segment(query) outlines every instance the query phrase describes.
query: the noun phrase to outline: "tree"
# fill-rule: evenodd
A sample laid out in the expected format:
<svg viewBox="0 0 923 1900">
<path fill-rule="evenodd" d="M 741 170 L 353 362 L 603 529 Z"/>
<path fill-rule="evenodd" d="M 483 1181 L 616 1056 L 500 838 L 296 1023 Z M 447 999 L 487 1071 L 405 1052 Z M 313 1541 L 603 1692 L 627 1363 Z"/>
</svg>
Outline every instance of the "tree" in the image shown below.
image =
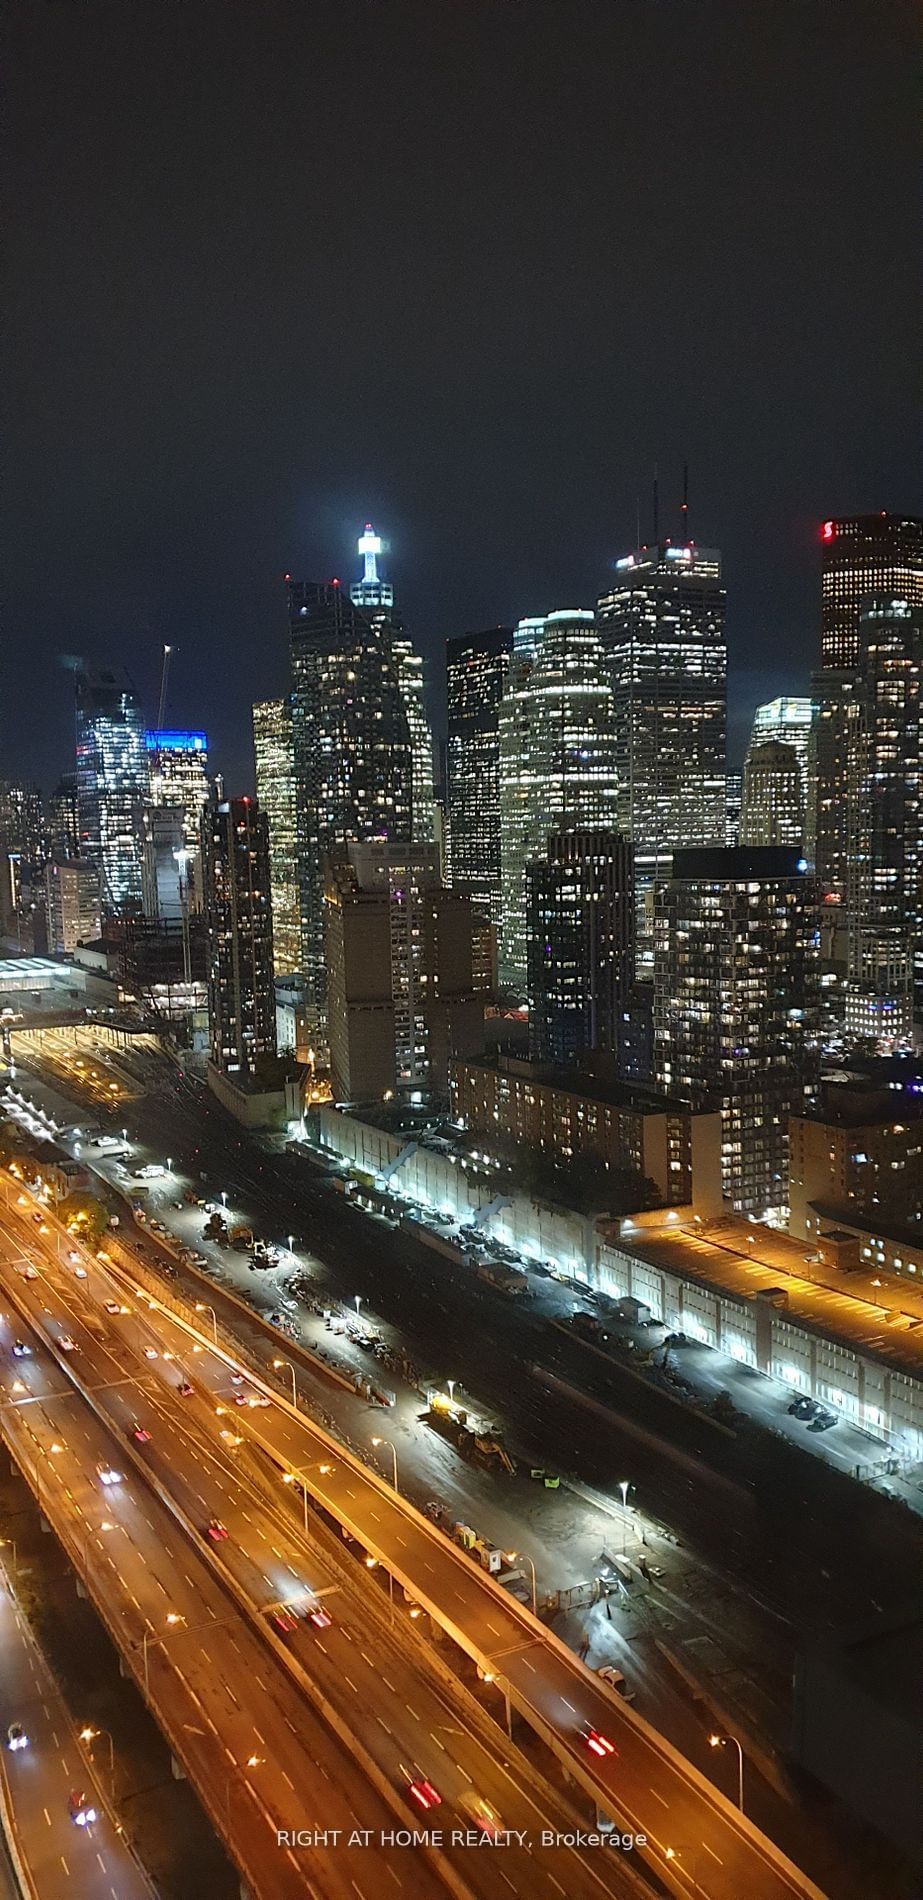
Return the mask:
<svg viewBox="0 0 923 1900">
<path fill-rule="evenodd" d="M 99 1243 L 109 1224 L 109 1213 L 104 1204 L 87 1190 L 72 1190 L 59 1204 L 57 1210 L 58 1217 L 71 1233 L 94 1252 L 98 1250 Z"/>
</svg>

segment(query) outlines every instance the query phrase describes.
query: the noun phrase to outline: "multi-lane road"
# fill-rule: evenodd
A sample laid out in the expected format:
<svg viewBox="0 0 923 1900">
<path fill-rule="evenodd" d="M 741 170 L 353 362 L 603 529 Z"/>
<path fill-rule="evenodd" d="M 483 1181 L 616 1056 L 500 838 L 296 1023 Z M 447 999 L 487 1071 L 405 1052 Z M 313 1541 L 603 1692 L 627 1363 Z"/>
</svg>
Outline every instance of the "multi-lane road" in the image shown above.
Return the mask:
<svg viewBox="0 0 923 1900">
<path fill-rule="evenodd" d="M 152 1890 L 133 1857 L 108 1806 L 107 1791 L 98 1778 L 96 1764 L 73 1729 L 69 1713 L 15 1597 L 10 1568 L 0 1571 L 0 1728 L 4 1741 L 12 1725 L 19 1724 L 27 1740 L 21 1749 L 4 1748 L 0 1763 L 7 1811 L 36 1900 L 72 1900 L 75 1891 L 88 1900 L 152 1900 Z M 71 1794 L 85 1792 L 96 1813 L 94 1822 L 85 1828 L 76 1824 L 70 1811 Z"/>
<path fill-rule="evenodd" d="M 565 1761 L 569 1771 L 625 1831 L 646 1837 L 642 1855 L 677 1891 L 704 1891 L 717 1900 L 811 1892 L 808 1882 L 784 1862 L 690 1767 L 556 1642 L 385 1486 L 270 1390 L 260 1396 L 256 1380 L 250 1395 L 271 1398 L 269 1406 L 237 1406 L 233 1356 L 211 1346 L 207 1333 L 165 1306 L 144 1309 L 143 1325 L 156 1334 L 159 1357 L 147 1366 L 168 1368 L 172 1410 L 176 1409 L 175 1365 L 223 1409 L 216 1460 L 234 1460 L 238 1483 L 241 1454 L 269 1461 L 277 1473 L 279 1499 L 285 1498 L 282 1480 L 299 1472 L 301 1485 L 442 1624 L 498 1683 Z M 140 1326 L 135 1288 L 110 1272 L 110 1292 L 135 1310 L 106 1317 L 134 1334 Z M 104 1350 L 116 1363 L 93 1368 L 99 1389 L 114 1391 L 113 1377 L 126 1378 L 124 1338 Z M 587 1727 L 612 1737 L 618 1752 L 599 1758 L 583 1738 Z M 75 1312 L 75 1294 L 98 1293 L 94 1284 L 69 1282 L 58 1317 Z M 168 1463 L 182 1485 L 183 1459 L 172 1443 Z M 264 1569 L 263 1576 L 282 1596 L 285 1581 L 277 1571 Z M 240 1448 L 219 1440 L 221 1430 L 246 1441 Z M 18 1291 L 28 1299 L 36 1283 L 24 1282 Z M 690 1868 L 708 1866 L 708 1883 Z M 132 1351 L 146 1349 L 134 1338 Z"/>
<path fill-rule="evenodd" d="M 37 1277 L 17 1280 L 14 1298 L 41 1338 L 64 1355 L 62 1370 L 75 1377 L 113 1433 L 113 1463 L 124 1480 L 107 1488 L 107 1505 L 115 1521 L 136 1471 L 166 1493 L 190 1533 L 205 1540 L 213 1519 L 228 1533 L 215 1544 L 213 1558 L 239 1599 L 250 1605 L 270 1640 L 283 1642 L 296 1678 L 303 1673 L 310 1698 L 322 1697 L 347 1732 L 363 1735 L 363 1747 L 402 1804 L 407 1824 L 418 1818 L 409 1781 L 431 1780 L 441 1798 L 432 1825 L 477 1832 L 480 1819 L 526 1837 L 527 1845 L 511 1844 L 504 1854 L 504 1884 L 525 1897 L 571 1893 L 602 1898 L 624 1886 L 615 1855 L 585 1859 L 565 1844 L 534 1852 L 544 1831 L 566 1834 L 578 1816 L 511 1747 L 501 1745 L 490 1719 L 460 1687 L 444 1687 L 402 1604 L 392 1634 L 388 1604 L 317 1520 L 309 1540 L 291 1511 L 277 1461 L 267 1462 L 252 1421 L 271 1408 L 236 1402 L 261 1396 L 230 1364 L 138 1297 L 136 1287 L 102 1264 L 80 1263 L 80 1280 L 67 1259 L 35 1268 L 36 1247 L 26 1242 Z M 469 1893 L 492 1896 L 497 1888 L 484 1854 L 450 1849 Z M 27 1267 L 15 1254 L 16 1228 L 7 1228 L 14 1273 Z M 306 1611 L 318 1607 L 331 1622 L 321 1630 Z M 161 1621 L 177 1612 L 165 1605 Z"/>
</svg>

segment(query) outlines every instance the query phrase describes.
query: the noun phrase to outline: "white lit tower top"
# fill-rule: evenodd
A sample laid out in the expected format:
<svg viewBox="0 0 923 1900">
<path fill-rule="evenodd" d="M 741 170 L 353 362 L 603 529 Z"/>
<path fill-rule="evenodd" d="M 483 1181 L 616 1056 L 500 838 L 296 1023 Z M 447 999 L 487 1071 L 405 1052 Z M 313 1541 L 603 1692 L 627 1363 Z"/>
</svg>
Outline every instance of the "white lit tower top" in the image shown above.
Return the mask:
<svg viewBox="0 0 923 1900">
<path fill-rule="evenodd" d="M 393 586 L 381 579 L 378 570 L 378 560 L 383 550 L 382 538 L 376 534 L 371 523 L 366 523 L 357 543 L 358 554 L 363 558 L 363 574 L 361 579 L 350 586 L 350 596 L 352 603 L 361 609 L 390 611 L 393 606 Z"/>
</svg>

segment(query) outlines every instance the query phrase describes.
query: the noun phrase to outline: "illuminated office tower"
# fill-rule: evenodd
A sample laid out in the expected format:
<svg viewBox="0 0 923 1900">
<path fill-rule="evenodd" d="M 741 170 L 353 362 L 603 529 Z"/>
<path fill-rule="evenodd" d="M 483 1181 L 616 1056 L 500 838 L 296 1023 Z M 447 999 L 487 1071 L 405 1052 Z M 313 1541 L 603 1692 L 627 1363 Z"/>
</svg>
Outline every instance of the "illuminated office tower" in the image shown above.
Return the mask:
<svg viewBox="0 0 923 1900">
<path fill-rule="evenodd" d="M 149 768 L 150 806 L 153 810 L 170 809 L 181 814 L 182 835 L 177 846 L 177 874 L 184 886 L 184 900 L 191 912 L 199 912 L 202 906 L 201 839 L 202 816 L 209 797 L 207 734 L 198 730 L 155 729 L 144 733 Z M 160 827 L 162 835 L 166 834 L 165 820 Z M 151 826 L 146 825 L 145 837 L 150 836 Z"/>
<path fill-rule="evenodd" d="M 551 831 L 592 829 L 609 830 L 615 827 L 616 781 L 613 753 L 612 696 L 603 671 L 595 616 L 591 610 L 560 610 L 540 618 L 525 620 L 517 625 L 499 720 L 501 863 L 501 906 L 499 956 L 501 981 L 524 990 L 527 978 L 528 946 L 526 867 L 544 854 Z"/>
<path fill-rule="evenodd" d="M 560 831 L 549 837 L 545 856 L 527 865 L 529 1045 L 531 1057 L 538 1062 L 564 1066 L 593 1051 L 621 1056 L 624 1019 L 634 991 L 635 924 L 631 844 L 610 831 Z"/>
<path fill-rule="evenodd" d="M 871 597 L 860 612 L 854 711 L 849 727 L 847 765 L 848 802 L 847 830 L 851 845 L 847 860 L 846 899 L 848 950 L 845 1022 L 847 1038 L 871 1042 L 882 1054 L 912 1047 L 914 979 L 923 983 L 923 610 L 894 597 Z"/>
<path fill-rule="evenodd" d="M 252 710 L 257 800 L 268 821 L 273 923 L 274 968 L 276 977 L 290 976 L 301 968 L 297 827 L 291 698 L 286 697 L 255 704 Z"/>
<path fill-rule="evenodd" d="M 103 914 L 141 909 L 141 866 L 144 806 L 149 796 L 148 763 L 139 700 L 123 670 L 78 668 L 76 672 L 76 769 L 80 856 L 95 863 L 99 872 Z"/>
<path fill-rule="evenodd" d="M 10 780 L 0 780 L 0 910 L 0 925 L 7 930 L 12 928 L 14 918 L 33 903 L 43 890 L 44 869 L 49 857 L 49 842 L 40 789 L 34 784 Z"/>
<path fill-rule="evenodd" d="M 725 845 L 734 848 L 740 841 L 740 832 L 743 786 L 743 773 L 730 770 L 726 775 L 725 820 Z"/>
<path fill-rule="evenodd" d="M 721 583 L 721 557 L 715 550 L 663 541 L 634 551 L 614 563 L 615 578 L 598 603 L 599 630 L 612 691 L 619 795 L 616 825 L 634 844 L 636 889 L 639 906 L 639 974 L 649 974 L 652 955 L 652 895 L 657 882 L 669 875 L 674 848 L 724 844 L 726 833 L 726 735 L 727 657 L 725 638 L 725 591 Z"/>
<path fill-rule="evenodd" d="M 276 1032 L 268 821 L 252 798 L 212 802 L 203 817 L 203 843 L 210 1050 L 212 1063 L 223 1073 L 245 1082 L 254 1076 L 262 1059 L 276 1055 Z"/>
<path fill-rule="evenodd" d="M 359 607 L 346 597 L 339 583 L 290 582 L 288 587 L 301 944 L 300 968 L 305 978 L 309 1033 L 316 1047 L 325 1034 L 325 977 L 323 911 L 326 862 L 342 847 L 376 837 L 409 844 L 412 831 L 413 751 L 409 724 L 388 615 Z"/>
<path fill-rule="evenodd" d="M 379 574 L 379 561 L 385 544 L 368 522 L 356 545 L 363 562 L 362 578 L 350 586 L 350 601 L 368 615 L 374 627 L 386 624 L 391 630 L 393 654 L 397 665 L 399 687 L 409 727 L 412 752 L 412 802 L 411 835 L 414 842 L 425 844 L 432 842 L 436 834 L 436 815 L 434 807 L 433 738 L 425 706 L 423 660 L 405 633 L 399 612 L 395 604 L 393 586 Z"/>
<path fill-rule="evenodd" d="M 859 612 L 867 596 L 903 598 L 911 608 L 923 608 L 923 520 L 883 512 L 875 514 L 826 520 L 821 527 L 821 634 L 823 667 L 854 667 L 859 653 Z"/>
<path fill-rule="evenodd" d="M 768 742 L 777 742 L 794 747 L 802 774 L 805 800 L 807 795 L 809 744 L 815 706 L 812 698 L 805 696 L 781 696 L 756 707 L 747 750 L 747 757 L 753 749 Z"/>
<path fill-rule="evenodd" d="M 803 848 L 805 832 L 804 776 L 798 754 L 793 746 L 770 740 L 749 748 L 744 769 L 740 833 L 740 843 L 758 846 L 791 845 Z"/>
<path fill-rule="evenodd" d="M 513 645 L 512 628 L 497 627 L 484 632 L 460 635 L 447 641 L 447 729 L 448 881 L 468 894 L 487 911 L 495 927 L 500 923 L 501 879 L 499 716 Z"/>
<path fill-rule="evenodd" d="M 62 775 L 48 801 L 49 842 L 52 854 L 59 862 L 78 856 L 79 829 L 77 807 L 77 790 L 76 773 L 67 773 Z"/>
<path fill-rule="evenodd" d="M 700 1107 L 717 1105 L 722 1113 L 722 1191 L 738 1210 L 784 1218 L 788 1199 L 788 1117 L 802 1111 L 812 1081 L 818 998 L 816 893 L 797 849 L 743 847 L 722 850 L 688 849 L 675 853 L 672 878 L 659 887 L 655 899 L 654 1022 L 656 1077 L 663 1091 Z"/>
</svg>

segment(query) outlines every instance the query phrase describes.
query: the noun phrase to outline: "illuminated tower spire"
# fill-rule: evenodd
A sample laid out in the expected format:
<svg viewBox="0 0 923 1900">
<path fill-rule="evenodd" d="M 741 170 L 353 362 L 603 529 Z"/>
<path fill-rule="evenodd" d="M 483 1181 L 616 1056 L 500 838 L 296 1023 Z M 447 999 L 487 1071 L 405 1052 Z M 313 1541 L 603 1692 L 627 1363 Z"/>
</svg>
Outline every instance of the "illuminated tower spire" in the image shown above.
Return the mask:
<svg viewBox="0 0 923 1900">
<path fill-rule="evenodd" d="M 383 541 L 375 532 L 371 523 L 367 523 L 357 542 L 358 553 L 363 558 L 364 568 L 362 578 L 350 587 L 350 597 L 353 604 L 367 611 L 382 610 L 389 612 L 393 607 L 393 586 L 380 578 L 378 566 L 378 560 L 383 550 Z"/>
<path fill-rule="evenodd" d="M 366 523 L 364 530 L 357 543 L 358 552 L 364 559 L 363 581 L 366 585 L 378 583 L 377 557 L 382 553 L 382 542 L 380 537 L 375 534 L 371 523 Z"/>
</svg>

